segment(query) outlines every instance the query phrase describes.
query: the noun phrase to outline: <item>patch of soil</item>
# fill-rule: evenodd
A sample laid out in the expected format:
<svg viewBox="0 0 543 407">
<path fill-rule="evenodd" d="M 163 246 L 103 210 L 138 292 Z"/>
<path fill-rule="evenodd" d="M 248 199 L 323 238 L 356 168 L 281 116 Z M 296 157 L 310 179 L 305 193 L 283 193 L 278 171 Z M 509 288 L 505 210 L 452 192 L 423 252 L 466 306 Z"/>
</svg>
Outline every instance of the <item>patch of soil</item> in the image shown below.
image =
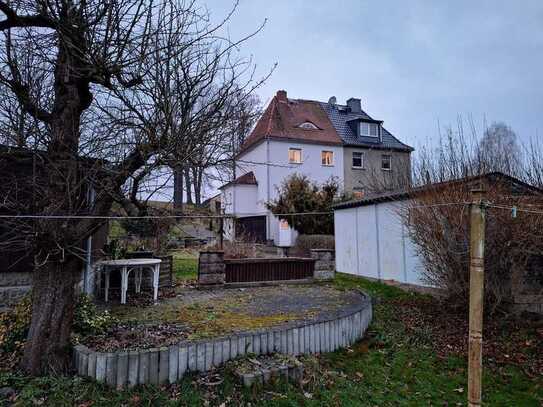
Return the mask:
<svg viewBox="0 0 543 407">
<path fill-rule="evenodd" d="M 177 324 L 150 324 L 140 325 L 130 324 L 128 325 L 118 325 L 109 329 L 105 334 L 85 338 L 82 343 L 86 346 L 93 350 L 101 352 L 124 351 L 129 351 L 139 349 L 145 349 L 172 345 L 186 339 L 191 333 L 189 329 L 185 326 Z"/>
<path fill-rule="evenodd" d="M 483 338 L 483 355 L 486 364 L 497 366 L 507 364 L 512 364 L 521 368 L 530 377 L 543 377 L 543 323 L 525 318 L 506 318 L 501 315 L 485 316 Z M 467 312 L 462 313 L 433 298 L 415 298 L 409 299 L 396 300 L 392 302 L 396 312 L 395 315 L 401 320 L 409 334 L 414 337 L 418 335 L 430 336 L 426 340 L 441 358 L 445 358 L 451 355 L 459 355 L 467 358 L 469 325 Z"/>
</svg>

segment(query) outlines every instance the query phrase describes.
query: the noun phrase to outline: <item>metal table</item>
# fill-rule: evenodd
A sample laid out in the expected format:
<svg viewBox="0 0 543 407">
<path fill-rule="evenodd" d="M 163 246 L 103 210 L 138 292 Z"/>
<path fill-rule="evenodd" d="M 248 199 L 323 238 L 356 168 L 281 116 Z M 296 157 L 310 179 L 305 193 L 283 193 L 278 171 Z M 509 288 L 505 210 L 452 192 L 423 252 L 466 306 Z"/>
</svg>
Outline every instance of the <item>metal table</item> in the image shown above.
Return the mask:
<svg viewBox="0 0 543 407">
<path fill-rule="evenodd" d="M 105 275 L 105 302 L 108 302 L 110 275 L 112 269 L 121 269 L 121 304 L 126 304 L 126 296 L 128 288 L 128 279 L 130 272 L 134 270 L 136 274 L 136 279 L 135 283 L 136 287 L 136 293 L 141 292 L 141 286 L 143 273 L 143 269 L 148 268 L 153 272 L 153 295 L 154 301 L 156 304 L 158 297 L 159 276 L 161 259 L 145 258 L 141 259 L 123 259 L 102 261 L 96 264 Z"/>
</svg>

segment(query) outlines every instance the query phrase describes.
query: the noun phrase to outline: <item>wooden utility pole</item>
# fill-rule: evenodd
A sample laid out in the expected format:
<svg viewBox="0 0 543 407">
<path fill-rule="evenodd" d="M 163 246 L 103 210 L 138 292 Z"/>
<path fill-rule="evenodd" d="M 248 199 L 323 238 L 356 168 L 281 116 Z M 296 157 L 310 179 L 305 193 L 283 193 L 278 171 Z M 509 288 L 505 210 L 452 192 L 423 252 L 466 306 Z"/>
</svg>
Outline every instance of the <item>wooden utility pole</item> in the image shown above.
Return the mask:
<svg viewBox="0 0 543 407">
<path fill-rule="evenodd" d="M 485 209 L 483 201 L 484 193 L 482 189 L 472 190 L 472 200 L 470 214 L 470 267 L 469 308 L 469 331 L 468 374 L 468 405 L 471 407 L 477 407 L 481 405 L 482 387 L 482 343 L 484 291 L 484 257 L 485 235 Z"/>
</svg>

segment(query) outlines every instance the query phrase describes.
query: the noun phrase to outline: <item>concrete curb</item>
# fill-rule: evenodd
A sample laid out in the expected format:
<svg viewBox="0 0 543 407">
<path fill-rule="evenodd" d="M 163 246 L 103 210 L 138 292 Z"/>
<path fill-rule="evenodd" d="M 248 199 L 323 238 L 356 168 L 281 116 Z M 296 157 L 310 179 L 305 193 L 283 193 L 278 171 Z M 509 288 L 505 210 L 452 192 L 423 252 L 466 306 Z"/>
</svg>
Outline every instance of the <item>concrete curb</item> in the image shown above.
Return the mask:
<svg viewBox="0 0 543 407">
<path fill-rule="evenodd" d="M 372 318 L 372 306 L 370 297 L 364 296 L 362 301 L 333 317 L 314 321 L 305 321 L 289 327 L 264 329 L 215 339 L 189 342 L 185 341 L 168 347 L 156 348 L 128 352 L 124 351 L 113 353 L 95 352 L 83 345 L 75 345 L 74 350 L 74 361 L 77 374 L 118 388 L 131 387 L 137 384 L 158 384 L 173 383 L 180 380 L 186 372 L 204 372 L 245 354 L 270 354 L 276 352 L 294 355 L 305 354 L 315 354 L 334 351 L 351 345 L 363 337 Z"/>
</svg>

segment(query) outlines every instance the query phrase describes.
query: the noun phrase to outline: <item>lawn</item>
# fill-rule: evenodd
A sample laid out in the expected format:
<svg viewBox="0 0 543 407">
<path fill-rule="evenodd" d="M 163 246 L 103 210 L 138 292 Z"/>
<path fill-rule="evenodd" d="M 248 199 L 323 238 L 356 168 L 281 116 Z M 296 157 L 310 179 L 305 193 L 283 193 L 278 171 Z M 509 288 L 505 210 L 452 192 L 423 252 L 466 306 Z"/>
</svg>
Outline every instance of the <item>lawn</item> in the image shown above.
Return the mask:
<svg viewBox="0 0 543 407">
<path fill-rule="evenodd" d="M 417 331 L 404 322 L 405 313 L 400 304 L 416 300 L 424 301 L 424 297 L 405 293 L 396 288 L 373 282 L 338 275 L 335 286 L 342 288 L 361 288 L 377 298 L 374 321 L 370 327 L 366 338 L 351 348 L 318 357 L 305 358 L 307 375 L 301 387 L 283 383 L 276 387 L 246 389 L 239 386 L 228 368 L 223 370 L 225 381 L 220 386 L 207 386 L 199 375 L 189 375 L 179 384 L 159 388 L 146 386 L 124 391 L 118 391 L 78 378 L 44 378 L 32 379 L 8 373 L 0 374 L 0 387 L 8 386 L 18 390 L 14 405 L 93 406 L 166 406 L 170 405 L 193 406 L 203 405 L 224 406 L 367 406 L 466 405 L 467 374 L 465 358 L 441 352 L 435 347 L 434 332 L 427 332 L 422 326 Z M 486 364 L 484 379 L 484 404 L 490 406 L 541 406 L 543 402 L 543 381 L 540 376 L 523 372 L 517 365 L 493 362 Z M 176 267 L 176 276 L 194 276 L 195 262 L 182 259 Z"/>
<path fill-rule="evenodd" d="M 179 252 L 181 253 L 174 253 L 173 258 L 173 270 L 174 276 L 177 282 L 180 282 L 188 280 L 194 280 L 197 278 L 198 264 L 198 258 L 190 253 Z"/>
</svg>

